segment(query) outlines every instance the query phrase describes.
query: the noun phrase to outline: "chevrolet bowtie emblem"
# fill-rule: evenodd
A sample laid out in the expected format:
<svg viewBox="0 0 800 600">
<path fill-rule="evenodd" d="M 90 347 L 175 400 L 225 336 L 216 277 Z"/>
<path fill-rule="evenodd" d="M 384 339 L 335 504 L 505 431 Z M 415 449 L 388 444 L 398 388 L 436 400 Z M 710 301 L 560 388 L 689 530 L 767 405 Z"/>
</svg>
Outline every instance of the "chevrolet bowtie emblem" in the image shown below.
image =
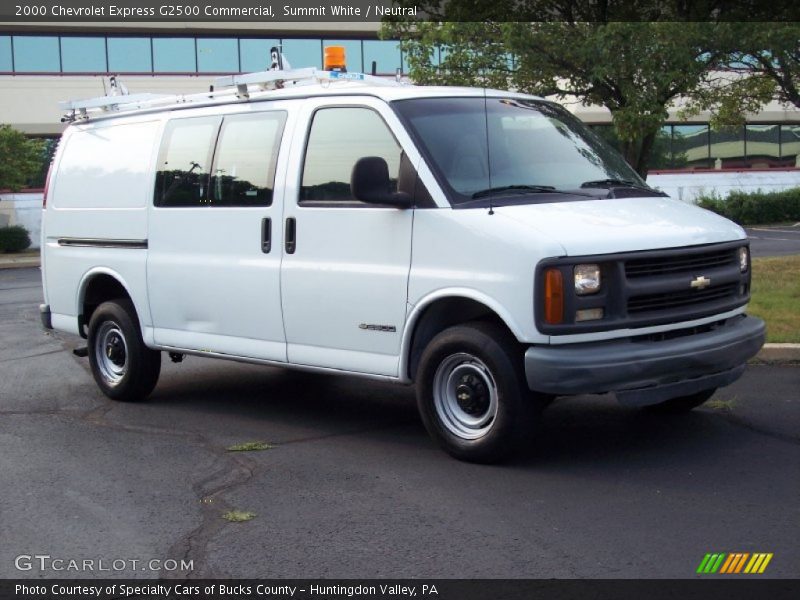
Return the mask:
<svg viewBox="0 0 800 600">
<path fill-rule="evenodd" d="M 707 287 L 711 284 L 711 280 L 706 278 L 705 276 L 700 276 L 691 281 L 690 286 L 691 288 L 701 290 Z"/>
</svg>

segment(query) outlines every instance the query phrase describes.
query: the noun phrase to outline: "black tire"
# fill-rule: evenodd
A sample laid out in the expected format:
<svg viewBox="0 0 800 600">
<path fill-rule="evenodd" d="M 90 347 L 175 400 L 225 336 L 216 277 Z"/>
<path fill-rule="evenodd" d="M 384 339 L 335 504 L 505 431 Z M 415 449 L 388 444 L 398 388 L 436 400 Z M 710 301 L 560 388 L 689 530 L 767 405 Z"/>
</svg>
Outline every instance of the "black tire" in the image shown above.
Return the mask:
<svg viewBox="0 0 800 600">
<path fill-rule="evenodd" d="M 159 378 L 161 365 L 161 353 L 147 348 L 142 339 L 140 326 L 134 307 L 129 300 L 120 299 L 102 303 L 94 312 L 90 320 L 88 332 L 88 356 L 95 381 L 105 395 L 114 400 L 133 402 L 144 400 L 152 392 Z"/>
<path fill-rule="evenodd" d="M 539 421 L 540 404 L 527 388 L 523 365 L 524 355 L 521 346 L 505 328 L 490 322 L 477 321 L 448 328 L 433 339 L 422 353 L 417 379 L 417 401 L 422 420 L 429 434 L 445 451 L 460 460 L 482 463 L 493 463 L 508 457 L 532 438 Z"/>
<path fill-rule="evenodd" d="M 716 387 L 711 389 L 705 390 L 688 395 L 675 398 L 647 407 L 650 412 L 662 414 L 678 414 L 687 412 L 701 405 L 711 398 L 716 391 Z"/>
</svg>

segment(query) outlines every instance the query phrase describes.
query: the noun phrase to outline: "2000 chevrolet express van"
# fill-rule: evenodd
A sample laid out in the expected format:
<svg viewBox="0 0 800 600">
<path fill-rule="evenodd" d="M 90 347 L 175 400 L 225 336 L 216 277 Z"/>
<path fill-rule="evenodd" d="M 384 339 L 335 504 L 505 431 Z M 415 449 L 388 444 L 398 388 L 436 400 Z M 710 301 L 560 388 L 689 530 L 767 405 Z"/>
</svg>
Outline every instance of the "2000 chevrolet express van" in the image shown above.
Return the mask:
<svg viewBox="0 0 800 600">
<path fill-rule="evenodd" d="M 750 291 L 750 260 L 744 231 L 730 221 L 650 189 L 620 157 L 559 105 L 534 97 L 496 90 L 380 85 L 356 74 L 297 72 L 234 77 L 228 89 L 189 97 L 114 97 L 71 104 L 70 120 L 52 166 L 43 217 L 44 325 L 88 338 L 88 355 L 96 383 L 109 398 L 131 401 L 146 398 L 158 382 L 162 351 L 176 359 L 191 354 L 416 383 L 420 414 L 429 433 L 446 451 L 463 460 L 492 461 L 507 455 L 532 434 L 540 407 L 555 395 L 614 392 L 621 403 L 685 411 L 703 403 L 719 387 L 735 381 L 764 341 L 764 322 L 744 314 Z"/>
</svg>

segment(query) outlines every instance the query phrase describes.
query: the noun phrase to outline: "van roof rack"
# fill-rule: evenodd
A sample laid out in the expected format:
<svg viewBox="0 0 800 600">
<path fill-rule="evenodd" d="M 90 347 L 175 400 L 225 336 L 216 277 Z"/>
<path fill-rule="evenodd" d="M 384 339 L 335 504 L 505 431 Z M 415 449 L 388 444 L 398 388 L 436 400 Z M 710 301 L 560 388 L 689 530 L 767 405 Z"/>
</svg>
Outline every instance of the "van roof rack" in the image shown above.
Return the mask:
<svg viewBox="0 0 800 600">
<path fill-rule="evenodd" d="M 391 86 L 408 85 L 398 81 L 360 73 L 340 71 L 324 71 L 312 67 L 299 69 L 278 69 L 216 78 L 210 92 L 183 95 L 143 93 L 129 94 L 124 86 L 117 87 L 117 79 L 115 76 L 110 95 L 87 99 L 59 102 L 61 110 L 67 111 L 60 121 L 69 122 L 88 119 L 103 113 L 139 110 L 164 105 L 207 102 L 225 98 L 248 99 L 254 93 L 305 85 L 328 85 L 339 82 L 353 82 L 379 86 Z"/>
</svg>

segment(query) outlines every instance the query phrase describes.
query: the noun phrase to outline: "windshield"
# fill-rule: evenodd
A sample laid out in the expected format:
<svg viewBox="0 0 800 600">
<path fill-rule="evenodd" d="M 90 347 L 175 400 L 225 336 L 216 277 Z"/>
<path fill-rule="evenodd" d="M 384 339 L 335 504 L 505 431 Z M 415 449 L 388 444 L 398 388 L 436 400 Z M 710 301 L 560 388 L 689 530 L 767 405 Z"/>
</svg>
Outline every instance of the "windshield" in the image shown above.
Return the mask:
<svg viewBox="0 0 800 600">
<path fill-rule="evenodd" d="M 549 102 L 525 99 L 472 97 L 468 98 L 434 98 L 397 101 L 394 105 L 424 150 L 453 204 L 462 204 L 493 195 L 544 195 L 533 200 L 552 202 L 563 200 L 568 194 L 585 196 L 590 188 L 624 186 L 648 188 L 645 183 L 623 158 L 567 111 Z"/>
</svg>

